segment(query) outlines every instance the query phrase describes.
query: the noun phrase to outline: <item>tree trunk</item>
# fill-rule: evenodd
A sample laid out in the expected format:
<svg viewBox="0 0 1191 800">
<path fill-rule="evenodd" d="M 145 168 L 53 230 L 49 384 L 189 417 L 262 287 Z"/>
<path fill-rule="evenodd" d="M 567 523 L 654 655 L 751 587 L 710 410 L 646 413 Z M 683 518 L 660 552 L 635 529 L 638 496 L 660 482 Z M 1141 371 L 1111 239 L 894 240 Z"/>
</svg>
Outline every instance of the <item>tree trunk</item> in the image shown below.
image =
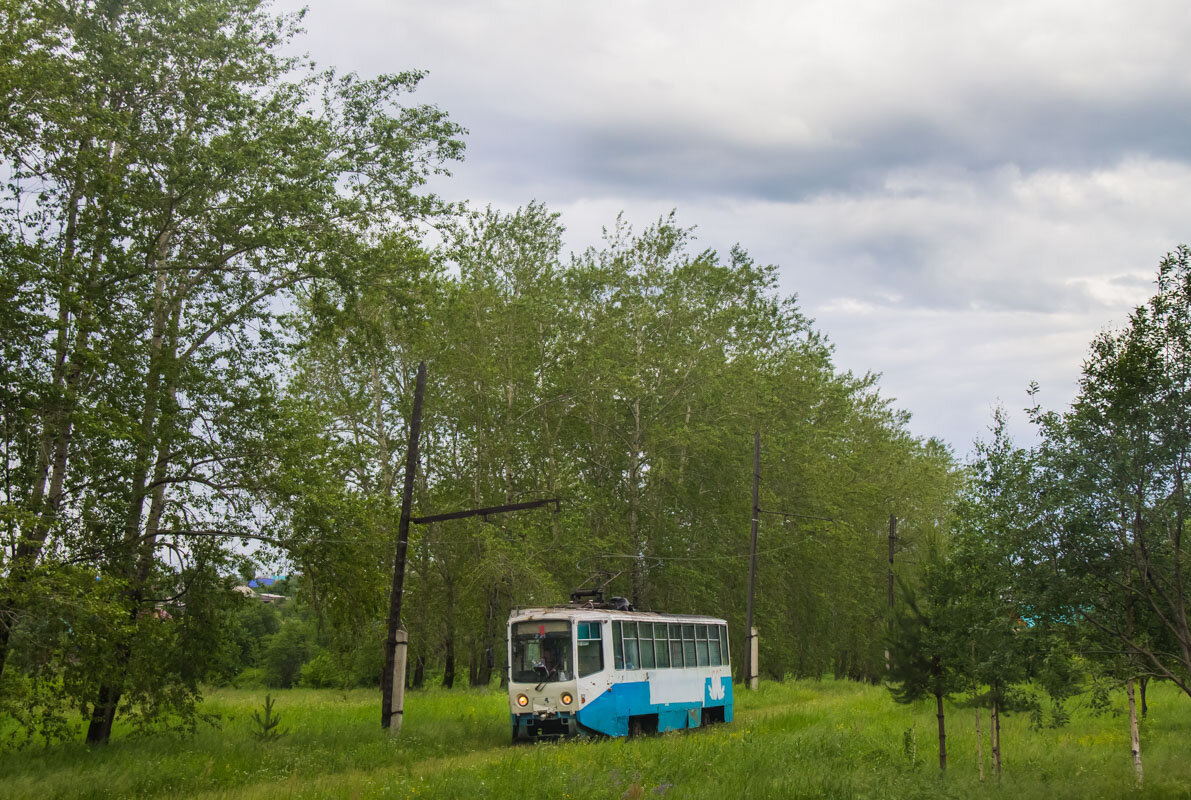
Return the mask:
<svg viewBox="0 0 1191 800">
<path fill-rule="evenodd" d="M 125 541 L 131 554 L 137 554 L 133 563 L 124 562 L 119 568 L 130 582 L 128 612 L 135 625 L 144 599 L 145 583 L 151 571 L 156 532 L 164 504 L 164 484 L 150 485 L 150 459 L 154 457 L 152 477 L 155 483 L 164 478 L 170 457 L 172 402 L 176 392 L 175 365 L 178 327 L 182 309 L 181 298 L 169 298 L 166 269 L 159 269 L 154 286 L 152 326 L 144 388 L 144 401 L 131 485 L 131 498 L 125 522 Z M 115 671 L 100 685 L 86 737 L 88 743 L 107 743 L 110 739 L 114 718 L 123 690 L 124 668 L 132 657 L 129 641 L 113 643 Z M 165 262 L 172 233 L 168 225 L 158 237 L 154 267 Z M 145 516 L 144 502 L 151 500 L 144 536 L 140 530 Z"/>
<path fill-rule="evenodd" d="M 935 691 L 939 746 L 939 765 L 941 771 L 946 772 L 946 747 L 945 716 L 942 691 Z M 942 682 L 942 671 L 940 657 L 936 655 L 932 659 L 932 665 L 936 680 Z"/>
<path fill-rule="evenodd" d="M 49 416 L 41 434 L 35 481 L 28 499 L 27 508 L 32 519 L 30 532 L 22 532 L 8 571 L 11 586 L 19 586 L 26 581 L 41 555 L 45 540 L 60 511 L 74 423 L 74 410 L 70 400 L 83 376 L 81 353 L 86 349 L 91 325 L 91 316 L 83 308 L 76 322 L 77 328 L 73 348 L 68 356 L 66 342 L 70 318 L 65 299 L 60 301 L 58 340 L 52 386 L 62 393 L 64 405 Z M 8 654 L 11 631 L 20 609 L 12 592 L 0 598 L 0 679 L 3 675 Z M 68 242 L 73 243 L 73 218 L 76 208 L 68 225 Z"/>
<path fill-rule="evenodd" d="M 142 501 L 146 495 L 151 502 L 143 536 L 139 536 L 140 553 L 134 568 L 129 596 L 129 613 L 135 624 L 145 600 L 145 588 L 152 569 L 157 532 L 165 504 L 165 490 L 164 481 L 168 467 L 173 439 L 172 424 L 163 421 L 157 428 L 160 436 L 152 478 L 152 490 L 142 493 Z M 132 655 L 129 643 L 118 643 L 115 658 L 118 677 L 113 682 L 101 684 L 88 729 L 86 740 L 90 744 L 107 743 L 110 739 L 114 718 L 123 689 L 121 668 L 128 664 Z M 172 379 L 168 383 L 165 393 L 171 404 L 176 400 L 176 388 Z M 172 410 L 165 410 L 161 417 L 172 417 Z"/>
<path fill-rule="evenodd" d="M 379 365 L 374 358 L 371 367 L 371 373 L 373 394 L 374 432 L 377 449 L 378 472 L 380 484 L 379 493 L 386 497 L 392 497 L 394 492 L 393 470 L 391 465 L 387 431 L 384 416 L 384 395 Z"/>
<path fill-rule="evenodd" d="M 105 684 L 100 687 L 95 705 L 93 707 L 86 737 L 86 744 L 106 744 L 110 739 L 114 718 L 121 694 L 120 689 Z"/>
<path fill-rule="evenodd" d="M 640 557 L 644 550 L 644 544 L 639 530 L 640 480 L 641 465 L 640 450 L 642 438 L 640 406 L 640 399 L 635 399 L 632 404 L 634 421 L 634 429 L 631 439 L 628 476 L 629 483 L 628 490 L 629 507 L 628 512 L 628 535 L 633 555 L 638 557 L 631 562 L 631 603 L 638 608 L 643 608 L 646 602 L 645 567 Z"/>
<path fill-rule="evenodd" d="M 500 586 L 491 586 L 485 592 L 485 612 L 482 631 L 482 637 L 479 643 L 471 686 L 486 686 L 490 685 L 494 662 L 494 656 L 498 633 L 498 622 L 499 610 L 502 604 L 502 592 Z"/>
<path fill-rule="evenodd" d="M 1002 770 L 1000 739 L 999 708 L 999 704 L 995 694 L 991 702 L 990 715 L 990 746 L 992 762 L 996 777 L 999 783 L 1001 778 Z"/>
<path fill-rule="evenodd" d="M 938 725 L 939 751 L 939 761 L 940 771 L 946 772 L 947 763 L 945 723 L 943 700 L 943 694 L 936 694 L 937 717 Z"/>
<path fill-rule="evenodd" d="M 1131 753 L 1136 783 L 1139 788 L 1143 782 L 1143 768 L 1140 747 L 1140 740 L 1137 708 L 1134 691 L 1134 680 L 1130 679 L 1126 685 L 1129 715 Z"/>
<path fill-rule="evenodd" d="M 14 602 L 8 599 L 2 599 L 0 603 L 0 678 L 2 678 L 8 652 L 11 630 L 15 626 L 18 610 Z"/>
<path fill-rule="evenodd" d="M 983 744 L 983 739 L 980 721 L 981 718 L 979 706 L 976 704 L 977 688 L 974 680 L 973 683 L 973 704 L 975 716 L 976 748 L 979 780 L 983 783 L 984 777 Z"/>
<path fill-rule="evenodd" d="M 425 679 L 425 659 L 424 655 L 419 654 L 415 659 L 414 669 L 412 674 L 411 689 L 419 689 L 423 688 Z"/>
<path fill-rule="evenodd" d="M 1141 718 L 1145 719 L 1148 713 L 1147 696 L 1147 690 L 1149 679 L 1149 677 L 1141 677 L 1139 681 L 1141 712 Z"/>
<path fill-rule="evenodd" d="M 1185 525 L 1184 502 L 1185 498 L 1183 465 L 1186 455 L 1185 450 L 1176 462 L 1175 479 L 1175 490 L 1172 494 L 1176 498 L 1174 527 L 1170 532 L 1170 541 L 1173 549 L 1174 585 L 1176 596 L 1171 611 L 1175 622 L 1176 636 L 1179 640 L 1185 668 L 1191 672 L 1191 624 L 1188 619 L 1187 608 L 1187 592 L 1182 568 L 1183 562 L 1182 542 Z M 1153 574 L 1148 569 L 1143 575 L 1153 583 L 1157 582 Z M 1185 429 L 1185 424 L 1180 424 L 1179 429 Z M 1180 423 L 1185 422 L 1180 414 Z"/>
<path fill-rule="evenodd" d="M 166 270 L 159 270 L 154 286 L 153 318 L 143 396 L 144 400 L 131 489 L 131 498 L 125 523 L 125 539 L 130 545 L 138 539 L 143 516 L 150 459 L 154 450 L 152 443 L 155 437 L 162 394 L 163 365 L 162 360 L 169 311 L 166 298 Z M 159 243 L 159 251 L 168 245 L 164 241 Z"/>
<path fill-rule="evenodd" d="M 469 650 L 468 667 L 468 682 L 469 686 L 474 687 L 478 686 L 478 664 L 479 660 L 478 649 L 473 642 Z"/>
<path fill-rule="evenodd" d="M 456 668 L 454 639 L 453 634 L 448 634 L 445 641 L 444 672 L 441 687 L 448 689 L 453 688 Z"/>
<path fill-rule="evenodd" d="M 475 653 L 475 664 L 471 679 L 471 686 L 476 687 L 486 687 L 490 685 L 492 671 L 490 657 L 491 649 L 481 643 Z"/>
<path fill-rule="evenodd" d="M 455 617 L 455 585 L 449 578 L 449 573 L 444 573 L 445 590 L 444 595 L 445 604 L 444 613 L 444 671 L 441 687 L 448 689 L 452 688 L 455 680 L 456 664 L 455 634 L 456 630 Z"/>
<path fill-rule="evenodd" d="M 442 682 L 442 687 L 448 689 L 452 688 L 455 680 L 456 665 L 455 634 L 453 614 L 453 608 L 448 603 L 446 629 L 444 639 L 444 672 Z"/>
</svg>

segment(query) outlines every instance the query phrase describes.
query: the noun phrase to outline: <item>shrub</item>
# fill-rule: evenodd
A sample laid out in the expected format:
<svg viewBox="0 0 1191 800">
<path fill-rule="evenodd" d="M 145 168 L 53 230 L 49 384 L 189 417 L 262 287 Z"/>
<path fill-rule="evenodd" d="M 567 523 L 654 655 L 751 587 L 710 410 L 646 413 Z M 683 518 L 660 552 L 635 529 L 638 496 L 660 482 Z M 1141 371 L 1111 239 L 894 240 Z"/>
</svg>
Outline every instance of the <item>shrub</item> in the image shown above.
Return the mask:
<svg viewBox="0 0 1191 800">
<path fill-rule="evenodd" d="M 289 688 L 295 685 L 299 679 L 302 667 L 309 658 L 312 647 L 312 636 L 308 626 L 298 619 L 286 620 L 277 633 L 270 636 L 262 657 L 266 685 L 273 688 Z"/>
<path fill-rule="evenodd" d="M 264 668 L 252 667 L 243 670 L 231 680 L 232 686 L 239 689 L 256 689 L 265 687 L 266 674 Z"/>
<path fill-rule="evenodd" d="M 337 666 L 333 657 L 328 651 L 320 649 L 301 669 L 300 676 L 300 684 L 305 687 L 316 688 L 337 688 L 343 686 L 345 676 L 341 669 Z"/>
</svg>

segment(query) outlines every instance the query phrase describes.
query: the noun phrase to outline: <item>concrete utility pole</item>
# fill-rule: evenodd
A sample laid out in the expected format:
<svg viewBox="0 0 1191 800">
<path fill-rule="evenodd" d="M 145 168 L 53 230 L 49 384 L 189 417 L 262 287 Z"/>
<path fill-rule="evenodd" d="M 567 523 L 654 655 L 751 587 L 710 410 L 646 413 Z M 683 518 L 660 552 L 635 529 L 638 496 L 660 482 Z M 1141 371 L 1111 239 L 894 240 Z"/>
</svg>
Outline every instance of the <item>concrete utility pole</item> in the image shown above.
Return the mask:
<svg viewBox="0 0 1191 800">
<path fill-rule="evenodd" d="M 760 461 L 760 434 L 755 431 L 754 449 L 752 507 L 750 551 L 750 565 L 746 617 L 746 629 L 747 633 L 745 670 L 747 683 L 750 689 L 757 689 L 759 680 L 757 632 L 753 625 L 754 611 L 754 595 L 756 575 L 757 540 L 760 511 L 759 504 Z"/>
<path fill-rule="evenodd" d="M 385 668 L 382 674 L 382 727 L 389 729 L 392 736 L 399 735 L 402 720 L 408 635 L 401 625 L 401 610 L 414 482 L 418 461 L 418 451 L 423 399 L 426 375 L 426 365 L 424 361 L 419 363 L 410 425 L 410 432 L 393 580 L 391 593 L 385 653 Z"/>
</svg>

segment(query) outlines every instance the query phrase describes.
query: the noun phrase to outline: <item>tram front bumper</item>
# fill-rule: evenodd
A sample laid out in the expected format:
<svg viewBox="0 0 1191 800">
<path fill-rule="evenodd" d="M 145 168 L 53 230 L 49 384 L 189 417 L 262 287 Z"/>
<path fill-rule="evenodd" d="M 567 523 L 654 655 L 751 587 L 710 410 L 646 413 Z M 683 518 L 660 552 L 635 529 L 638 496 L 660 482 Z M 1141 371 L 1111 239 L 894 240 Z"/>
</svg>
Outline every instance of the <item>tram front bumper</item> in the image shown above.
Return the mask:
<svg viewBox="0 0 1191 800">
<path fill-rule="evenodd" d="M 513 736 L 519 740 L 529 740 L 552 739 L 577 736 L 579 732 L 578 720 L 573 712 L 556 712 L 540 711 L 535 713 L 512 714 Z"/>
</svg>

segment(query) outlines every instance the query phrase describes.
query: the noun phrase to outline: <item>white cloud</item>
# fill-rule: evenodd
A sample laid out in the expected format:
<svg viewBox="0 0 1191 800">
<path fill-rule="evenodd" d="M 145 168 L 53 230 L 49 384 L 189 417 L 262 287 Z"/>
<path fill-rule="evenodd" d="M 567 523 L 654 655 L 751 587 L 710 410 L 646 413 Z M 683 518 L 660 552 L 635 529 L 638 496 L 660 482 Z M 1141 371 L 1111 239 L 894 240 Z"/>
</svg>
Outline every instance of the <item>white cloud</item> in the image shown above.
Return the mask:
<svg viewBox="0 0 1191 800">
<path fill-rule="evenodd" d="M 620 210 L 639 227 L 677 207 L 681 223 L 698 225 L 698 244 L 723 250 L 740 241 L 758 260 L 781 265 L 782 284 L 836 343 L 842 368 L 883 373 L 882 387 L 914 415 L 914 431 L 945 436 L 962 452 L 985 429 L 993 402 L 1019 409 L 1029 380 L 1041 381 L 1044 401 L 1058 406 L 1069 400 L 1088 341 L 1100 328 L 1123 323 L 1131 306 L 1147 296 L 1158 258 L 1180 241 L 1189 241 L 1187 189 L 1191 186 L 1191 73 L 1185 66 L 1191 19 L 1182 0 L 1020 0 L 978 5 L 941 0 L 761 1 L 729 4 L 707 0 L 607 0 L 603 2 L 407 0 L 312 0 L 304 45 L 319 62 L 368 73 L 420 67 L 432 72 L 415 99 L 438 103 L 471 131 L 467 160 L 439 190 L 451 197 L 510 207 L 536 199 L 561 212 L 574 250 L 595 243 Z"/>
</svg>

